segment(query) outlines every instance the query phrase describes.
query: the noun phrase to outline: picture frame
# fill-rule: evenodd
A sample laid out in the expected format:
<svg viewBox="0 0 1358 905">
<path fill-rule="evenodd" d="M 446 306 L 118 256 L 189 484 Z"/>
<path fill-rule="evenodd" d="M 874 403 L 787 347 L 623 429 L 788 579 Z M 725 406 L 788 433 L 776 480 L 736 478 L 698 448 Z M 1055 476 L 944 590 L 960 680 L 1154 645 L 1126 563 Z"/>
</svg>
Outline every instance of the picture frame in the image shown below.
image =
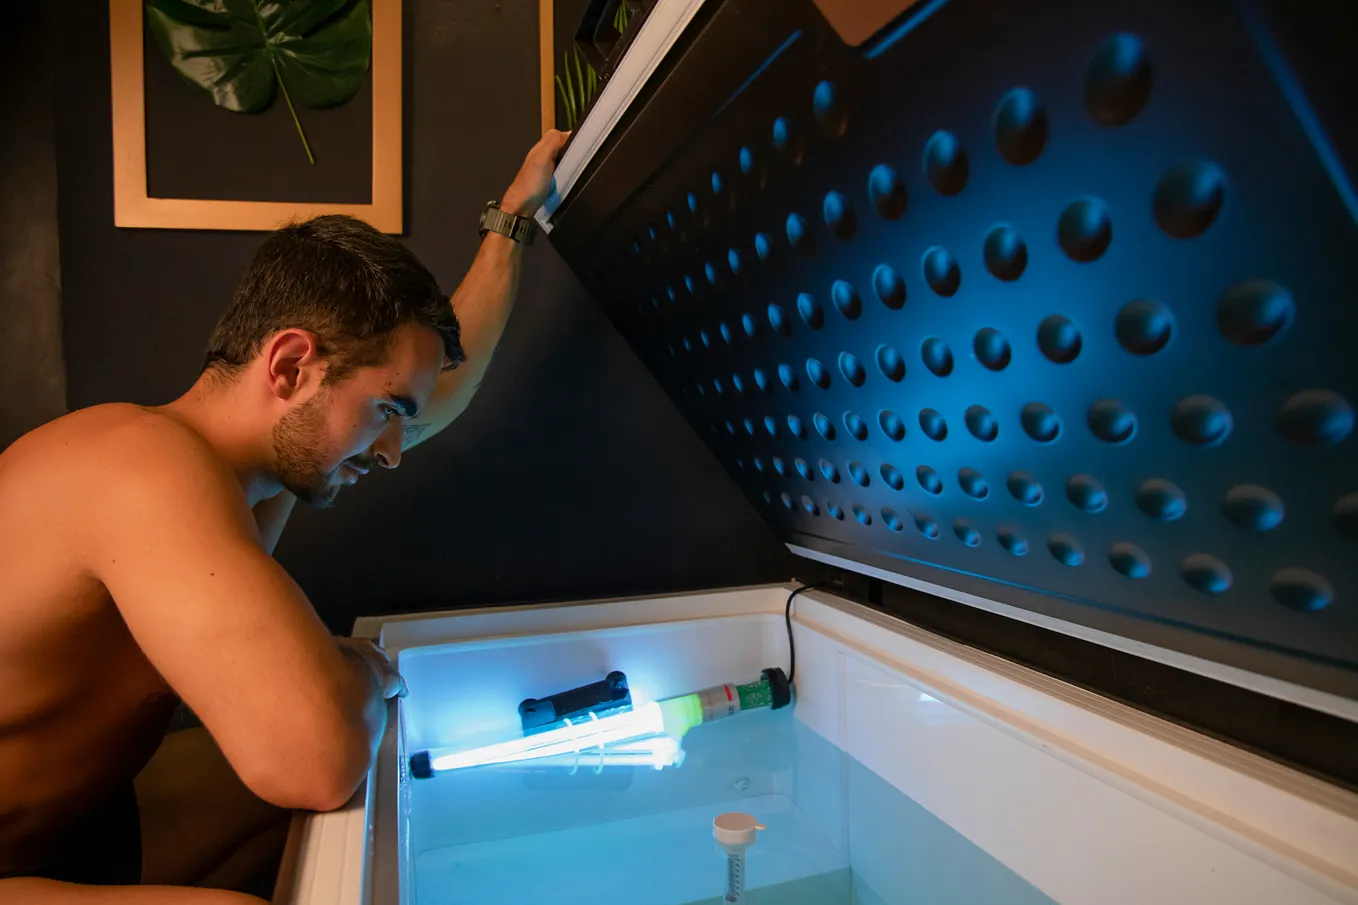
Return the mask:
<svg viewBox="0 0 1358 905">
<path fill-rule="evenodd" d="M 144 53 L 158 52 L 147 34 L 143 0 L 109 0 L 113 155 L 114 223 L 117 227 L 258 231 L 270 231 L 289 221 L 325 214 L 347 214 L 363 220 L 384 233 L 403 233 L 402 96 L 402 0 L 372 0 L 372 27 L 371 79 L 372 97 L 371 193 L 369 203 L 333 203 L 310 201 L 259 201 L 149 196 L 148 187 Z"/>
<path fill-rule="evenodd" d="M 553 0 L 539 0 L 539 44 L 541 107 L 541 130 L 542 134 L 556 127 L 556 99 L 554 83 L 555 61 L 554 17 L 555 13 Z"/>
<path fill-rule="evenodd" d="M 653 6 L 655 0 L 539 0 L 540 57 L 542 119 L 542 131 L 554 128 L 571 132 L 582 122 L 604 85 L 604 79 L 599 77 L 609 55 L 636 14 Z M 596 35 L 593 41 L 582 38 L 587 32 Z"/>
</svg>

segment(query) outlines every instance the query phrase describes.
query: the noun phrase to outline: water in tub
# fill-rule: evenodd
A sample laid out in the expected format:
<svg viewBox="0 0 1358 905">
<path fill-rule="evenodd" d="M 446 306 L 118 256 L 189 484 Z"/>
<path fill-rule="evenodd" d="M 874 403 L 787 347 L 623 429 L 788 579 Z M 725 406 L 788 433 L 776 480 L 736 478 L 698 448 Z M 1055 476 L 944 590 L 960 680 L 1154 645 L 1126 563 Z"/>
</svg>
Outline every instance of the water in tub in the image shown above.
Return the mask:
<svg viewBox="0 0 1358 905">
<path fill-rule="evenodd" d="M 740 901 L 754 905 L 897 905 L 1002 903 L 1016 905 L 1052 900 L 794 717 L 794 709 L 752 712 L 694 728 L 683 739 L 683 764 L 658 770 L 649 765 L 597 767 L 595 762 L 522 763 L 456 770 L 406 783 L 406 901 L 414 905 L 589 905 L 608 901 L 633 905 L 694 905 L 727 902 L 727 853 L 713 839 L 712 819 L 726 811 L 748 812 L 765 827 L 746 854 L 746 891 Z"/>
</svg>

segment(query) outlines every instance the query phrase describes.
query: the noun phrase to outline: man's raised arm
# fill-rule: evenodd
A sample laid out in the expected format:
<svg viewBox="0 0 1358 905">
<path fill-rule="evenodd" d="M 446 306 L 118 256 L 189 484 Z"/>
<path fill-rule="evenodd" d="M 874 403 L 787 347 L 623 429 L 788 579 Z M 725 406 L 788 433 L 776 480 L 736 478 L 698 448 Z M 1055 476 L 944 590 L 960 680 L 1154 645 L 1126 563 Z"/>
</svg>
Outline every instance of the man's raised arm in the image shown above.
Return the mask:
<svg viewBox="0 0 1358 905">
<path fill-rule="evenodd" d="M 445 371 L 440 377 L 434 393 L 418 418 L 405 423 L 403 447 L 407 449 L 442 430 L 467 408 L 485 376 L 509 318 L 516 295 L 523 252 L 520 243 L 492 231 L 486 236 L 470 269 L 450 300 L 460 324 L 462 344 L 468 360 L 453 369 Z M 503 198 L 500 209 L 529 218 L 539 209 L 550 191 L 556 160 L 568 135 L 552 129 L 530 150 L 518 175 Z"/>
</svg>

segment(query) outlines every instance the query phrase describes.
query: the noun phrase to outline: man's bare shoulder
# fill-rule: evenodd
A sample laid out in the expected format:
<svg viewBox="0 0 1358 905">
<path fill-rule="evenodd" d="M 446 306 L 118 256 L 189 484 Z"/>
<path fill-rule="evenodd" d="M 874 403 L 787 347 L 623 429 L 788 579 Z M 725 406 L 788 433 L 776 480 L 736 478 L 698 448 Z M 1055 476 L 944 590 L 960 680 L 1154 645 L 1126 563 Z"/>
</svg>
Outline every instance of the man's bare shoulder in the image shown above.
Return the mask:
<svg viewBox="0 0 1358 905">
<path fill-rule="evenodd" d="M 126 403 L 110 403 L 79 410 L 47 423 L 20 438 L 6 452 L 4 458 L 20 460 L 31 466 L 38 462 L 65 463 L 72 459 L 86 460 L 86 466 L 98 468 L 102 462 L 124 470 L 130 466 L 136 470 L 153 470 L 179 462 L 194 467 L 215 470 L 225 470 L 225 464 L 203 437 L 182 421 L 159 410 Z"/>
<path fill-rule="evenodd" d="M 64 498 L 71 507 L 99 516 L 98 522 L 112 523 L 121 505 L 138 498 L 152 505 L 170 502 L 178 493 L 248 515 L 249 511 L 243 489 L 223 457 L 205 438 L 186 423 L 160 410 L 115 402 L 83 409 L 43 425 L 19 439 L 0 458 L 0 494 L 18 489 L 14 485 L 44 486 L 50 500 Z"/>
</svg>

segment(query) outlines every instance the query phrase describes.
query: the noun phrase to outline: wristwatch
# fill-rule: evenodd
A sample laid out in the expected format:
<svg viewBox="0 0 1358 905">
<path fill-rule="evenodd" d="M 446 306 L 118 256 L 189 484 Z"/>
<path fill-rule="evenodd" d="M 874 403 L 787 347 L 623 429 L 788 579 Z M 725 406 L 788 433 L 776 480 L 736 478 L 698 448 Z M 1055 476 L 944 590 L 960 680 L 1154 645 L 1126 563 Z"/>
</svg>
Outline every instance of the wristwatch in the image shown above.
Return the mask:
<svg viewBox="0 0 1358 905">
<path fill-rule="evenodd" d="M 490 201 L 481 215 L 479 227 L 480 236 L 484 238 L 488 232 L 494 231 L 524 245 L 531 245 L 537 233 L 537 226 L 531 217 L 523 217 L 500 210 L 498 202 Z"/>
</svg>

